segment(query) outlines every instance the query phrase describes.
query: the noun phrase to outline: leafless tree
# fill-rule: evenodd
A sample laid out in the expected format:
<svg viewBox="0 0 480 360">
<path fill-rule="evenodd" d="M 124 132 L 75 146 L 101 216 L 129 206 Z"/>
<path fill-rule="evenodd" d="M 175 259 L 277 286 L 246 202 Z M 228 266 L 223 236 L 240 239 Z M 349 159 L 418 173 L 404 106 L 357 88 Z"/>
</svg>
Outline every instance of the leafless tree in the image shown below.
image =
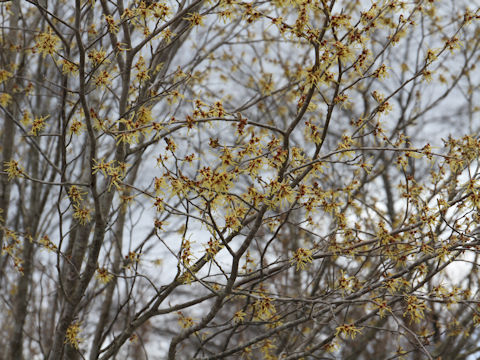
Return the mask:
<svg viewBox="0 0 480 360">
<path fill-rule="evenodd" d="M 277 0 L 268 2 L 208 1 L 0 0 L 0 117 L 1 125 L 0 224 L 0 332 L 1 360 L 34 359 L 373 359 L 465 359 L 479 352 L 480 322 L 478 278 L 480 182 L 479 96 L 480 14 L 478 1 L 421 0 L 409 1 Z"/>
</svg>

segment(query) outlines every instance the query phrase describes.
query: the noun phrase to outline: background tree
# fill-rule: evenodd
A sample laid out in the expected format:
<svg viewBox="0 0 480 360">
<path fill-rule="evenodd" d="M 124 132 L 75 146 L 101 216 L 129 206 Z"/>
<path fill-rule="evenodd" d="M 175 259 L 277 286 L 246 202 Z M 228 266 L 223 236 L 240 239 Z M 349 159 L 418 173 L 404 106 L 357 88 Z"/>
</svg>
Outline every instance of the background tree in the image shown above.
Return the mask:
<svg viewBox="0 0 480 360">
<path fill-rule="evenodd" d="M 479 77 L 474 65 L 480 58 L 479 1 L 416 0 L 412 1 L 275 0 L 270 2 L 216 1 L 31 1 L 13 0 L 0 3 L 0 110 L 2 146 L 0 257 L 1 359 L 177 359 L 426 358 L 465 358 L 480 351 L 478 270 L 480 207 Z"/>
</svg>

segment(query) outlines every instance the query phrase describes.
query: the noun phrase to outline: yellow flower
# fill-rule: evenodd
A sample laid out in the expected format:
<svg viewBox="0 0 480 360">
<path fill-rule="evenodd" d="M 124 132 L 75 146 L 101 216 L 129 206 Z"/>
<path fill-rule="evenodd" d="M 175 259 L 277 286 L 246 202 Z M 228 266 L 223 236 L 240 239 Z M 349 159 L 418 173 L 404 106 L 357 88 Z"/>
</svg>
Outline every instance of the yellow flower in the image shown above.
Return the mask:
<svg viewBox="0 0 480 360">
<path fill-rule="evenodd" d="M 101 283 L 106 284 L 112 280 L 113 279 L 113 275 L 111 273 L 110 274 L 106 268 L 102 267 L 97 269 L 97 272 L 95 276 Z"/>
<path fill-rule="evenodd" d="M 202 26 L 204 25 L 203 20 L 203 16 L 202 16 L 198 13 L 192 13 L 194 14 L 190 14 L 190 16 L 185 18 L 187 20 L 191 23 L 191 26 L 195 26 L 199 25 Z"/>
<path fill-rule="evenodd" d="M 7 173 L 9 181 L 10 180 L 14 179 L 12 178 L 20 177 L 23 173 L 23 168 L 19 165 L 18 161 L 12 160 L 11 161 L 5 162 L 4 161 L 5 168 L 4 168 Z"/>
<path fill-rule="evenodd" d="M 67 343 L 74 347 L 76 349 L 78 349 L 81 339 L 79 338 L 79 334 L 81 330 L 80 327 L 80 323 L 78 322 L 73 322 L 68 328 L 65 337 L 65 343 Z"/>
<path fill-rule="evenodd" d="M 4 107 L 10 104 L 12 98 L 11 95 L 10 95 L 6 93 L 2 93 L 1 95 L 0 93 L 0 105 Z"/>
<path fill-rule="evenodd" d="M 177 312 L 177 313 L 179 317 L 178 321 L 182 328 L 186 329 L 191 327 L 194 325 L 194 321 L 193 318 L 182 315 L 184 314 L 180 311 Z"/>
<path fill-rule="evenodd" d="M 210 238 L 210 239 L 208 242 L 208 247 L 206 248 L 206 252 L 210 258 L 213 258 L 222 248 L 222 246 L 219 240 Z"/>
<path fill-rule="evenodd" d="M 312 255 L 312 251 L 308 249 L 302 248 L 298 248 L 294 254 L 293 258 L 291 259 L 291 263 L 296 264 L 296 270 L 298 271 L 299 269 L 303 270 L 306 267 L 307 263 L 312 263 L 313 260 Z"/>
<path fill-rule="evenodd" d="M 109 72 L 105 70 L 102 70 L 99 74 L 94 77 L 95 81 L 95 85 L 103 88 L 111 84 L 111 76 Z"/>
<path fill-rule="evenodd" d="M 10 78 L 11 76 L 12 78 L 12 73 L 4 69 L 0 69 L 0 83 L 1 83 Z"/>
<path fill-rule="evenodd" d="M 49 239 L 48 235 L 44 235 L 39 241 L 39 245 L 40 244 L 50 251 L 55 251 L 57 250 L 57 246 Z"/>
<path fill-rule="evenodd" d="M 348 276 L 345 271 L 341 270 L 341 277 L 338 279 L 336 284 L 340 290 L 344 293 L 349 290 L 350 290 L 352 286 L 352 282 L 353 278 Z"/>
<path fill-rule="evenodd" d="M 112 33 L 117 33 L 119 29 L 118 24 L 111 15 L 106 15 L 105 18 L 106 23 L 107 21 L 108 31 Z"/>
<path fill-rule="evenodd" d="M 245 317 L 247 314 L 241 310 L 240 310 L 236 312 L 233 317 L 233 322 L 237 324 L 243 322 Z"/>
<path fill-rule="evenodd" d="M 94 161 L 97 164 L 92 167 L 92 174 L 95 174 L 100 171 L 105 176 L 110 173 L 113 166 L 113 160 L 106 163 L 104 162 L 104 158 L 103 158 L 98 161 L 95 158 Z"/>
<path fill-rule="evenodd" d="M 103 48 L 99 50 L 93 50 L 88 53 L 88 58 L 91 62 L 92 60 L 93 65 L 98 65 L 103 63 L 107 63 L 111 62 L 107 59 L 107 54 L 105 50 Z"/>
<path fill-rule="evenodd" d="M 76 185 L 72 185 L 68 190 L 68 194 L 71 200 L 76 203 L 78 204 L 83 199 L 83 195 L 87 194 L 85 193 L 87 192 L 82 192 Z"/>
<path fill-rule="evenodd" d="M 363 328 L 360 328 L 356 327 L 353 323 L 351 324 L 345 324 L 340 326 L 336 328 L 336 336 L 343 335 L 344 335 L 353 339 L 361 332 Z"/>
<path fill-rule="evenodd" d="M 424 310 L 428 310 L 427 306 L 422 302 L 418 300 L 418 298 L 412 295 L 408 295 L 406 296 L 407 308 L 403 315 L 404 317 L 408 316 L 410 318 L 410 322 L 413 321 L 418 324 L 424 317 Z"/>
<path fill-rule="evenodd" d="M 141 82 L 141 81 L 145 81 L 150 79 L 149 72 L 149 67 L 147 67 L 146 63 L 143 57 L 144 56 L 140 56 L 137 63 L 135 65 L 135 69 L 137 70 L 136 79 Z"/>
<path fill-rule="evenodd" d="M 31 135 L 37 136 L 39 132 L 43 130 L 45 127 L 45 120 L 50 116 L 46 115 L 48 116 L 40 117 L 35 117 L 34 122 L 33 120 L 32 128 L 29 133 Z"/>
<path fill-rule="evenodd" d="M 255 309 L 257 318 L 261 320 L 267 320 L 276 313 L 276 309 L 272 298 L 262 294 L 260 298 L 253 304 L 254 308 Z"/>
<path fill-rule="evenodd" d="M 78 120 L 74 120 L 70 126 L 69 128 L 69 132 L 70 136 L 72 134 L 78 135 L 81 134 L 81 133 L 85 126 L 82 122 Z"/>
<path fill-rule="evenodd" d="M 70 60 L 63 59 L 62 62 L 62 73 L 65 74 L 77 74 L 78 72 L 78 65 L 73 62 L 69 61 Z"/>
<path fill-rule="evenodd" d="M 289 185 L 287 181 L 284 181 L 280 183 L 274 183 L 273 185 L 273 189 L 272 189 L 275 194 L 275 198 L 279 201 L 281 206 L 284 202 L 288 203 L 292 203 L 294 201 L 295 197 L 295 193 L 291 186 Z"/>
<path fill-rule="evenodd" d="M 460 42 L 458 37 L 454 36 L 454 37 L 445 41 L 445 46 L 453 55 L 454 50 L 460 49 L 462 43 Z"/>
<path fill-rule="evenodd" d="M 161 177 L 155 177 L 154 180 L 154 186 L 155 194 L 157 195 L 166 193 L 165 192 L 165 191 L 168 187 L 167 182 L 166 184 L 165 177 L 163 176 Z"/>
<path fill-rule="evenodd" d="M 375 302 L 375 305 L 378 310 L 381 319 L 382 318 L 386 315 L 387 312 L 391 312 L 392 310 L 387 304 L 385 301 L 383 301 L 379 303 Z"/>
<path fill-rule="evenodd" d="M 91 210 L 87 208 L 81 207 L 74 205 L 74 209 L 75 209 L 74 213 L 73 218 L 78 220 L 80 224 L 84 225 L 91 220 L 91 216 L 90 214 Z"/>
<path fill-rule="evenodd" d="M 333 45 L 335 53 L 339 60 L 343 62 L 351 61 L 355 59 L 355 55 L 351 48 L 350 48 L 346 45 L 338 41 L 336 41 Z"/>
<path fill-rule="evenodd" d="M 372 76 L 379 79 L 384 79 L 389 76 L 388 72 L 388 68 L 389 69 L 385 64 L 381 64 L 379 68 L 378 67 L 372 75 Z"/>
<path fill-rule="evenodd" d="M 170 10 L 169 5 L 158 2 L 154 2 L 156 3 L 152 4 L 152 16 L 160 20 L 163 19 L 169 15 L 171 11 Z"/>
<path fill-rule="evenodd" d="M 228 147 L 224 147 L 223 149 L 223 153 L 220 157 L 220 158 L 222 161 L 222 167 L 224 168 L 228 168 L 226 167 L 234 165 L 237 163 L 234 161 L 234 157 L 232 153 Z"/>
<path fill-rule="evenodd" d="M 44 56 L 48 55 L 53 55 L 56 51 L 58 47 L 58 44 L 60 40 L 57 36 L 52 33 L 50 28 L 48 32 L 44 32 L 38 35 L 36 39 L 36 43 L 34 49 L 40 51 L 38 52 Z"/>
</svg>

